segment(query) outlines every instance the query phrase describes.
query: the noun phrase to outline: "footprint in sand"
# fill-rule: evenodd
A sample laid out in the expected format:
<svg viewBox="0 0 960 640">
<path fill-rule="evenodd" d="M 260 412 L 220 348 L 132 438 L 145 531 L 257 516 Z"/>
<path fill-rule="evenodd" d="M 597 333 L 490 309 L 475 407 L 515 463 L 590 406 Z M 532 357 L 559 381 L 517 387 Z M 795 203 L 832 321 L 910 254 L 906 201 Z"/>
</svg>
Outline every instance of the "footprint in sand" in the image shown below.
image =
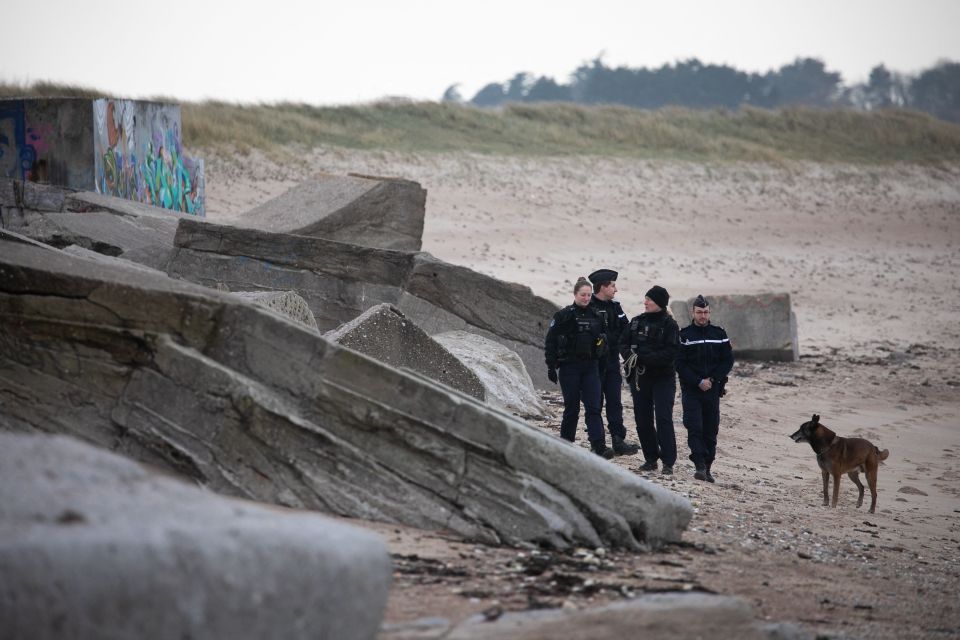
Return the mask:
<svg viewBox="0 0 960 640">
<path fill-rule="evenodd" d="M 916 488 L 909 486 L 904 486 L 899 489 L 897 493 L 903 493 L 913 495 L 928 496 L 928 494 Z"/>
</svg>

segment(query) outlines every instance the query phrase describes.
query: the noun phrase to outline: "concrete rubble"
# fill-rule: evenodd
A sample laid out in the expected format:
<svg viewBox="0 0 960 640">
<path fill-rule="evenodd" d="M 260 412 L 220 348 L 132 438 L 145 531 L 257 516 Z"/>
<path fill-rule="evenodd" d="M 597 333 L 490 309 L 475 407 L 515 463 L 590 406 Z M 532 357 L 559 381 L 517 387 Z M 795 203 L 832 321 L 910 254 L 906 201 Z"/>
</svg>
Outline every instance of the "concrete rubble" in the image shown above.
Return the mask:
<svg viewBox="0 0 960 640">
<path fill-rule="evenodd" d="M 418 375 L 383 364 L 328 341 L 235 296 L 136 269 L 114 269 L 102 263 L 27 244 L 0 240 L 0 429 L 69 434 L 136 459 L 160 465 L 221 493 L 284 505 L 432 529 L 447 529 L 467 538 L 495 542 L 641 549 L 679 539 L 693 512 L 687 500 L 476 401 Z"/>
<path fill-rule="evenodd" d="M 477 375 L 445 348 L 389 304 L 382 304 L 370 308 L 355 319 L 323 335 L 326 339 L 372 357 L 393 367 L 402 367 L 419 373 L 427 377 L 480 400 L 485 400 L 485 389 Z"/>
<path fill-rule="evenodd" d="M 452 331 L 434 335 L 432 337 L 476 374 L 482 384 L 487 402 L 510 412 L 525 416 L 534 415 L 543 415 L 545 408 L 521 359 L 515 352 L 494 341 L 466 331 Z"/>
</svg>

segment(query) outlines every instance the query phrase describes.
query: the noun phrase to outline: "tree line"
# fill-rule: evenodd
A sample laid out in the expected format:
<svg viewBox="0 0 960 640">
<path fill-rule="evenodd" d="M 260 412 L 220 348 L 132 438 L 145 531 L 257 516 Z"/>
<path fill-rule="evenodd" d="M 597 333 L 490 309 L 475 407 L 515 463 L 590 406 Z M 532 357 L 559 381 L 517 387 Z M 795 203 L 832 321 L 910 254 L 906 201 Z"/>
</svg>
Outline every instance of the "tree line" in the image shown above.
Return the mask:
<svg viewBox="0 0 960 640">
<path fill-rule="evenodd" d="M 613 104 L 648 109 L 673 105 L 699 109 L 727 108 L 736 109 L 743 105 L 771 108 L 798 105 L 821 107 L 852 107 L 866 110 L 893 107 L 917 109 L 947 121 L 960 122 L 960 63 L 945 61 L 915 75 L 893 72 L 881 64 L 872 69 L 867 82 L 846 86 L 839 73 L 828 70 L 821 60 L 814 58 L 800 58 L 775 70 L 759 73 L 748 73 L 726 65 L 706 64 L 695 58 L 653 68 L 608 67 L 599 57 L 580 66 L 571 75 L 568 83 L 558 83 L 553 78 L 520 72 L 505 82 L 492 82 L 484 86 L 467 102 L 460 94 L 458 85 L 451 85 L 443 94 L 443 101 L 466 102 L 481 107 L 495 107 L 510 102 L 542 102 L 559 101 L 586 104 Z"/>
</svg>

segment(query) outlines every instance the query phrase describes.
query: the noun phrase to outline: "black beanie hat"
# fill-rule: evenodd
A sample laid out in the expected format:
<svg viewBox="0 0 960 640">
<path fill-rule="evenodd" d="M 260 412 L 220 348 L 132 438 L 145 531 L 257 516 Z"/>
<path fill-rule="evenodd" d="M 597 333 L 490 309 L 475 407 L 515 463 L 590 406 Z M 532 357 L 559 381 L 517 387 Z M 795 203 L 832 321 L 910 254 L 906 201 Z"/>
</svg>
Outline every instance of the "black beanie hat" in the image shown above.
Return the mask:
<svg viewBox="0 0 960 640">
<path fill-rule="evenodd" d="M 649 298 L 654 302 L 662 309 L 666 310 L 669 302 L 669 294 L 666 289 L 658 285 L 655 285 L 646 292 L 645 296 Z"/>
</svg>

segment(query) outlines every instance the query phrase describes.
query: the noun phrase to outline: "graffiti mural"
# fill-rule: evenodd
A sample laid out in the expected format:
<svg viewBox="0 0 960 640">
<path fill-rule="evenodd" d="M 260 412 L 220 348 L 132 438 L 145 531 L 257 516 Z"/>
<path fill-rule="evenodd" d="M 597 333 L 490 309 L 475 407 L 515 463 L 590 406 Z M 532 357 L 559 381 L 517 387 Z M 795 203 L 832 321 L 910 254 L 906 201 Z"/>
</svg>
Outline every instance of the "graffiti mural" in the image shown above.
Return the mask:
<svg viewBox="0 0 960 640">
<path fill-rule="evenodd" d="M 94 101 L 94 139 L 96 186 L 97 192 L 200 216 L 204 216 L 204 161 L 183 156 L 181 144 L 180 109 L 175 105 L 120 100 L 102 99 Z"/>
<path fill-rule="evenodd" d="M 0 177 L 28 180 L 37 154 L 36 148 L 28 142 L 24 101 L 4 101 L 0 106 Z"/>
</svg>

